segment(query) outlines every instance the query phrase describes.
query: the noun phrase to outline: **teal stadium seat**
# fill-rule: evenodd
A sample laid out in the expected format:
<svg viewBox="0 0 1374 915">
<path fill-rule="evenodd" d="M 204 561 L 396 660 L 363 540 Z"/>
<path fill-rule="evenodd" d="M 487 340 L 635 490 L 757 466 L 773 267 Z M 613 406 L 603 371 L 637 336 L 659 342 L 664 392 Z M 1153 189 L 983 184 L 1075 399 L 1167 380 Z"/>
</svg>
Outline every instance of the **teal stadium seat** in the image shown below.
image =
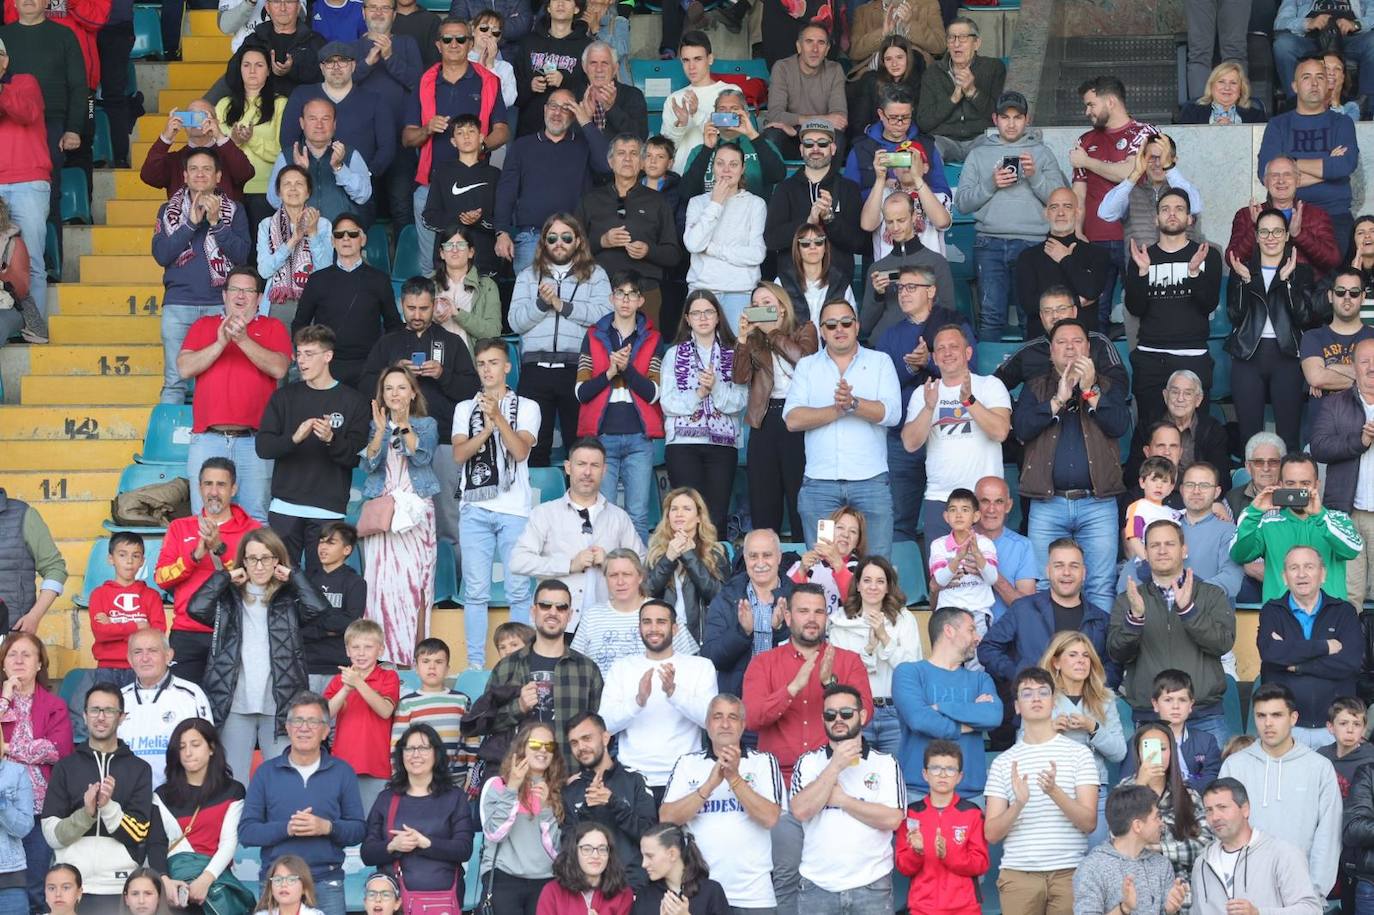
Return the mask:
<svg viewBox="0 0 1374 915">
<path fill-rule="evenodd" d="M 918 544 L 913 541 L 893 541 L 890 554 L 890 559 L 897 573 L 900 586 L 906 597 L 907 607 L 928 602 L 929 597 L 926 567 L 922 560 Z"/>
<path fill-rule="evenodd" d="M 765 60 L 754 58 L 749 59 L 729 60 L 715 60 L 711 67 L 712 75 L 719 74 L 734 75 L 757 78 L 767 81 L 770 79 L 770 72 Z"/>
<path fill-rule="evenodd" d="M 411 669 L 398 669 L 397 672 L 400 682 L 402 695 L 409 692 L 418 690 L 422 684 L 420 678 L 418 671 Z"/>
<path fill-rule="evenodd" d="M 1020 342 L 980 341 L 975 352 L 977 374 L 983 375 L 991 375 L 1017 351 L 1024 344 Z"/>
<path fill-rule="evenodd" d="M 560 499 L 566 491 L 566 481 L 561 467 L 551 467 L 529 468 L 530 485 L 539 492 L 539 504 Z"/>
<path fill-rule="evenodd" d="M 457 602 L 459 594 L 459 580 L 452 549 L 446 544 L 440 541 L 440 547 L 436 552 L 435 579 L 434 599 L 436 603 L 443 602 Z"/>
<path fill-rule="evenodd" d="M 46 237 L 44 259 L 46 271 L 50 282 L 60 282 L 62 271 L 62 259 L 56 227 L 51 222 L 46 225 Z"/>
<path fill-rule="evenodd" d="M 392 283 L 403 283 L 410 278 L 421 274 L 421 255 L 418 244 L 418 238 L 414 224 L 403 227 L 397 239 L 395 258 L 391 270 Z"/>
<path fill-rule="evenodd" d="M 1228 674 L 1226 678 L 1226 685 L 1223 697 L 1223 710 L 1230 733 L 1236 734 L 1249 733 L 1247 722 L 1242 720 L 1242 712 L 1237 681 Z M 1257 675 L 1252 688 L 1258 688 L 1261 678 Z"/>
<path fill-rule="evenodd" d="M 169 482 L 179 477 L 186 477 L 185 462 L 179 465 L 167 464 L 144 464 L 134 463 L 126 466 L 122 472 L 118 484 L 117 493 L 122 494 L 149 485 Z M 158 526 L 135 526 L 121 525 L 109 519 L 103 522 L 103 527 L 109 531 L 129 531 L 145 535 L 152 534 L 161 536 L 165 528 Z"/>
<path fill-rule="evenodd" d="M 186 467 L 192 426 L 192 408 L 188 405 L 159 404 L 153 409 L 145 435 L 143 452 L 134 454 L 134 461 L 143 464 L 172 464 Z"/>
<path fill-rule="evenodd" d="M 483 834 L 481 829 L 476 829 L 474 837 L 472 854 L 465 867 L 464 874 L 465 878 L 464 895 L 462 902 L 462 908 L 464 912 L 475 912 L 481 902 L 482 890 L 482 882 L 479 874 L 483 843 Z"/>
<path fill-rule="evenodd" d="M 87 560 L 81 592 L 73 601 L 76 606 L 83 609 L 88 607 L 91 594 L 95 588 L 107 581 L 113 580 L 113 569 L 108 562 L 109 538 L 100 538 L 92 544 Z M 145 561 L 136 578 L 154 588 L 153 577 L 156 560 L 162 545 L 162 537 L 145 538 Z"/>
<path fill-rule="evenodd" d="M 664 109 L 667 97 L 674 91 L 686 87 L 688 83 L 680 63 L 675 60 L 664 61 L 654 60 L 633 60 L 629 62 L 631 75 L 634 86 L 643 92 L 650 113 L 661 113 Z"/>
<path fill-rule="evenodd" d="M 84 171 L 79 168 L 63 168 L 61 174 L 60 207 L 62 223 L 91 224 L 92 219 L 90 195 Z"/>
<path fill-rule="evenodd" d="M 135 5 L 133 10 L 134 42 L 130 55 L 131 60 L 136 60 L 162 56 L 164 52 L 161 32 L 160 11 L 159 6 Z"/>
<path fill-rule="evenodd" d="M 1209 339 L 1208 348 L 1214 362 L 1212 384 L 1210 390 L 1210 398 L 1213 402 L 1229 400 L 1232 394 L 1231 377 L 1231 355 L 1224 350 L 1225 339 Z"/>
<path fill-rule="evenodd" d="M 956 219 L 945 234 L 947 252 L 952 248 L 958 250 L 963 256 L 962 262 L 951 259 L 950 268 L 955 279 L 971 279 L 975 275 L 973 254 L 976 226 L 972 219 Z"/>
<path fill-rule="evenodd" d="M 113 163 L 112 139 L 108 116 L 103 108 L 96 107 L 94 114 L 94 134 L 92 142 L 92 154 L 93 162 L 97 167 Z"/>
<path fill-rule="evenodd" d="M 368 264 L 385 273 L 390 274 L 391 270 L 391 263 L 388 239 L 385 229 L 374 226 L 374 231 L 370 233 L 362 255 Z"/>
<path fill-rule="evenodd" d="M 490 671 L 482 669 L 468 669 L 459 674 L 454 687 L 457 691 L 462 693 L 474 701 L 486 691 L 486 687 L 491 675 Z"/>
</svg>

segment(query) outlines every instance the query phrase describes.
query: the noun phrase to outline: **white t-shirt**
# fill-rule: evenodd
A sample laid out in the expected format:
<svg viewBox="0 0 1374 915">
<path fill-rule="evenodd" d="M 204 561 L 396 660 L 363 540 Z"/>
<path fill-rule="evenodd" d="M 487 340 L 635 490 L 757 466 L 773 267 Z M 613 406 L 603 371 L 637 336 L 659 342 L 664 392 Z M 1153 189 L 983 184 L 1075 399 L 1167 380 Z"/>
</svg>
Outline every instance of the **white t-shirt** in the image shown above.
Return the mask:
<svg viewBox="0 0 1374 915">
<path fill-rule="evenodd" d="M 804 841 L 799 874 L 822 889 L 834 893 L 864 887 L 892 873 L 892 831 L 873 828 L 838 808 L 828 805 L 804 824 Z M 849 766 L 840 773 L 837 784 L 852 798 L 905 811 L 907 806 L 905 782 L 896 758 L 869 748 L 856 765 Z M 790 798 L 818 778 L 832 758 L 829 744 L 802 754 L 792 772 Z"/>
<path fill-rule="evenodd" d="M 777 905 L 771 875 L 773 864 L 770 830 L 751 818 L 726 783 L 722 782 L 714 790 L 688 825 L 710 869 L 711 878 L 720 883 L 732 908 L 770 909 Z M 786 798 L 777 761 L 770 753 L 750 749 L 742 755 L 739 764 L 740 776 L 754 792 L 786 809 Z M 699 751 L 682 756 L 673 769 L 664 796 L 665 803 L 681 799 L 705 784 L 716 762 L 714 755 Z"/>
<path fill-rule="evenodd" d="M 938 389 L 938 400 L 926 446 L 927 484 L 925 498 L 932 501 L 944 501 L 955 488 L 972 489 L 983 476 L 1003 476 L 1003 459 L 1002 444 L 988 437 L 969 414 L 969 409 L 962 406 L 959 387 L 950 387 L 941 383 Z M 997 377 L 971 374 L 971 389 L 976 400 L 989 409 L 1011 407 L 1010 397 L 1004 384 Z M 924 387 L 918 386 L 911 395 L 906 416 L 913 417 L 925 406 Z"/>
<path fill-rule="evenodd" d="M 118 729 L 118 735 L 134 754 L 148 763 L 152 771 L 152 787 L 155 791 L 165 780 L 166 753 L 172 732 L 182 720 L 198 717 L 214 723 L 208 700 L 198 684 L 170 675 L 152 688 L 141 688 L 136 681 L 123 687 L 125 716 Z"/>
<path fill-rule="evenodd" d="M 1010 804 L 1015 800 L 1011 784 L 1011 765 L 1017 762 L 1019 775 L 1028 778 L 1029 799 L 1004 841 L 1002 867 L 1027 872 L 1040 872 L 1076 868 L 1088 850 L 1088 837 L 1074 826 L 1054 801 L 1039 788 L 1038 775 L 1055 763 L 1057 785 L 1072 798 L 1080 787 L 1098 787 L 1099 777 L 1092 753 L 1087 747 L 1060 734 L 1047 742 L 1035 744 L 1020 741 L 993 760 L 985 790 L 986 797 L 1002 797 Z"/>
<path fill-rule="evenodd" d="M 510 487 L 485 501 L 460 504 L 473 504 L 492 512 L 527 517 L 532 507 L 536 503 L 529 479 L 528 460 L 515 464 L 515 478 Z M 514 427 L 517 432 L 527 432 L 537 438 L 541 422 L 541 409 L 535 401 L 522 397 L 518 397 Z M 470 431 L 469 423 L 477 402 L 475 397 L 456 405 L 452 427 L 454 434 L 468 436 Z M 466 488 L 467 479 L 464 466 L 459 466 L 459 490 Z M 503 398 L 503 409 L 508 409 L 507 401 Z M 500 434 L 494 431 L 493 436 Z"/>
</svg>

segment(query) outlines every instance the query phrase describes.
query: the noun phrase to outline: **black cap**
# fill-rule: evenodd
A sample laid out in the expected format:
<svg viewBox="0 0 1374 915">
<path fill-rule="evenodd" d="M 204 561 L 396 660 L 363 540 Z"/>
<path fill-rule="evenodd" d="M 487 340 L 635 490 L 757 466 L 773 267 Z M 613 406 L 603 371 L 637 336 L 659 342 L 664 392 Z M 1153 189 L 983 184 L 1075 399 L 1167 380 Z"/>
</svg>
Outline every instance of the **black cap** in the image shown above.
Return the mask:
<svg viewBox="0 0 1374 915">
<path fill-rule="evenodd" d="M 356 60 L 356 56 L 353 49 L 350 45 L 340 41 L 331 41 L 324 45 L 319 54 L 318 59 L 322 62 L 326 61 L 332 58 L 341 58 L 349 60 Z"/>
<path fill-rule="evenodd" d="M 1007 109 L 1012 108 L 1019 110 L 1022 114 L 1028 114 L 1029 108 L 1026 97 L 1018 91 L 1009 90 L 1003 92 L 998 98 L 994 110 L 998 113 L 1004 113 Z"/>
</svg>

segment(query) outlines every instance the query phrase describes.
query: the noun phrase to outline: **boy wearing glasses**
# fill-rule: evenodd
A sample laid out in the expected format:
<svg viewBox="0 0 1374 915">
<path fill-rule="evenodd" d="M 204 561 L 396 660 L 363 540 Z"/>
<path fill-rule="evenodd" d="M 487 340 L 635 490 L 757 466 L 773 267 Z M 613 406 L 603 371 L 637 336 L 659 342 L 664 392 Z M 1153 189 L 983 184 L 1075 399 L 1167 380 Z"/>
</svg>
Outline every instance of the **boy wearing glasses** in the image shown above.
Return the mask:
<svg viewBox="0 0 1374 915">
<path fill-rule="evenodd" d="M 939 912 L 943 915 L 979 915 L 982 909 L 979 882 L 989 866 L 989 854 L 984 831 L 983 812 L 977 804 L 958 795 L 956 789 L 962 777 L 962 751 L 956 743 L 938 739 L 928 745 L 924 754 L 923 774 L 930 789 L 929 795 L 908 806 L 905 822 L 896 830 L 896 870 L 911 878 L 907 901 L 909 912 Z"/>
<path fill-rule="evenodd" d="M 1054 683 L 1049 672 L 1036 666 L 1021 670 L 1013 685 L 1016 709 L 1022 720 L 1022 732 L 1016 744 L 993 760 L 986 790 L 987 807 L 985 835 L 988 843 L 1005 842 L 997 886 L 1005 911 L 1025 914 L 1073 915 L 1073 876 L 1088 849 L 1087 837 L 1096 827 L 1099 778 L 1091 751 L 1057 731 L 1053 721 Z"/>
</svg>

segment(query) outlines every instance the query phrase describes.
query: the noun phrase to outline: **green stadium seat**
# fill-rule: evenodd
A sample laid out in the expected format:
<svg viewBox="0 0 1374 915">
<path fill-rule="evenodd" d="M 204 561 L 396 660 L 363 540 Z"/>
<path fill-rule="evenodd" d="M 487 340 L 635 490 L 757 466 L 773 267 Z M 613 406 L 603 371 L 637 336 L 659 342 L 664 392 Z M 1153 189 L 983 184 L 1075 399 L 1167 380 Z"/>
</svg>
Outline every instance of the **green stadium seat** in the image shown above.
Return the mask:
<svg viewBox="0 0 1374 915">
<path fill-rule="evenodd" d="M 769 69 L 765 60 L 754 58 L 749 59 L 727 60 L 716 59 L 711 66 L 711 74 L 720 74 L 737 75 L 758 78 L 768 81 L 770 77 Z"/>
<path fill-rule="evenodd" d="M 99 167 L 111 164 L 113 160 L 112 140 L 108 115 L 102 108 L 96 107 L 94 114 L 94 136 L 92 142 L 92 155 L 94 164 Z"/>
<path fill-rule="evenodd" d="M 170 464 L 185 467 L 188 455 L 192 423 L 192 408 L 188 405 L 159 404 L 153 409 L 145 435 L 143 452 L 134 454 L 134 460 L 141 464 Z"/>
<path fill-rule="evenodd" d="M 113 570 L 108 561 L 109 538 L 100 538 L 93 543 L 89 552 L 81 592 L 73 601 L 76 606 L 83 609 L 88 608 L 90 596 L 95 588 L 107 581 L 113 580 Z M 162 537 L 145 538 L 145 564 L 139 571 L 137 578 L 155 589 L 153 576 L 156 560 L 162 545 Z"/>
<path fill-rule="evenodd" d="M 992 374 L 1018 350 L 1024 345 L 1020 342 L 1007 342 L 979 341 L 975 354 L 977 374 L 988 375 Z"/>
<path fill-rule="evenodd" d="M 459 595 L 459 579 L 452 548 L 441 542 L 436 552 L 434 601 L 437 602 L 457 602 Z"/>
<path fill-rule="evenodd" d="M 133 10 L 134 42 L 130 55 L 131 60 L 145 59 L 163 55 L 164 51 L 161 32 L 160 11 L 157 6 L 136 5 Z"/>
<path fill-rule="evenodd" d="M 531 486 L 538 490 L 540 504 L 561 498 L 566 491 L 566 483 L 562 467 L 551 467 L 529 468 L 529 474 Z"/>
<path fill-rule="evenodd" d="M 906 597 L 907 607 L 927 602 L 929 598 L 928 585 L 925 564 L 922 560 L 919 547 L 915 541 L 893 541 L 890 554 L 890 559 L 897 573 L 900 586 Z"/>
<path fill-rule="evenodd" d="M 391 270 L 392 284 L 400 284 L 413 277 L 421 274 L 421 255 L 418 244 L 418 238 L 415 226 L 411 224 L 403 227 L 397 239 L 395 258 Z M 399 290 L 397 296 L 399 302 Z"/>
<path fill-rule="evenodd" d="M 368 264 L 385 273 L 390 274 L 391 266 L 388 238 L 385 230 L 374 227 L 374 231 L 370 233 L 362 255 Z"/>
<path fill-rule="evenodd" d="M 663 112 L 667 97 L 672 93 L 689 85 L 680 63 L 675 60 L 662 61 L 656 60 L 630 60 L 629 65 L 634 86 L 643 92 L 650 112 Z"/>
<path fill-rule="evenodd" d="M 91 224 L 92 219 L 90 195 L 86 180 L 85 172 L 79 168 L 63 168 L 61 174 L 60 209 L 62 223 L 70 223 Z"/>
<path fill-rule="evenodd" d="M 62 257 L 56 227 L 51 223 L 47 223 L 44 260 L 48 277 L 51 282 L 60 282 L 62 271 Z"/>
<path fill-rule="evenodd" d="M 482 669 L 468 669 L 459 674 L 454 688 L 465 695 L 471 700 L 475 700 L 484 693 L 491 675 L 490 671 Z"/>
</svg>

